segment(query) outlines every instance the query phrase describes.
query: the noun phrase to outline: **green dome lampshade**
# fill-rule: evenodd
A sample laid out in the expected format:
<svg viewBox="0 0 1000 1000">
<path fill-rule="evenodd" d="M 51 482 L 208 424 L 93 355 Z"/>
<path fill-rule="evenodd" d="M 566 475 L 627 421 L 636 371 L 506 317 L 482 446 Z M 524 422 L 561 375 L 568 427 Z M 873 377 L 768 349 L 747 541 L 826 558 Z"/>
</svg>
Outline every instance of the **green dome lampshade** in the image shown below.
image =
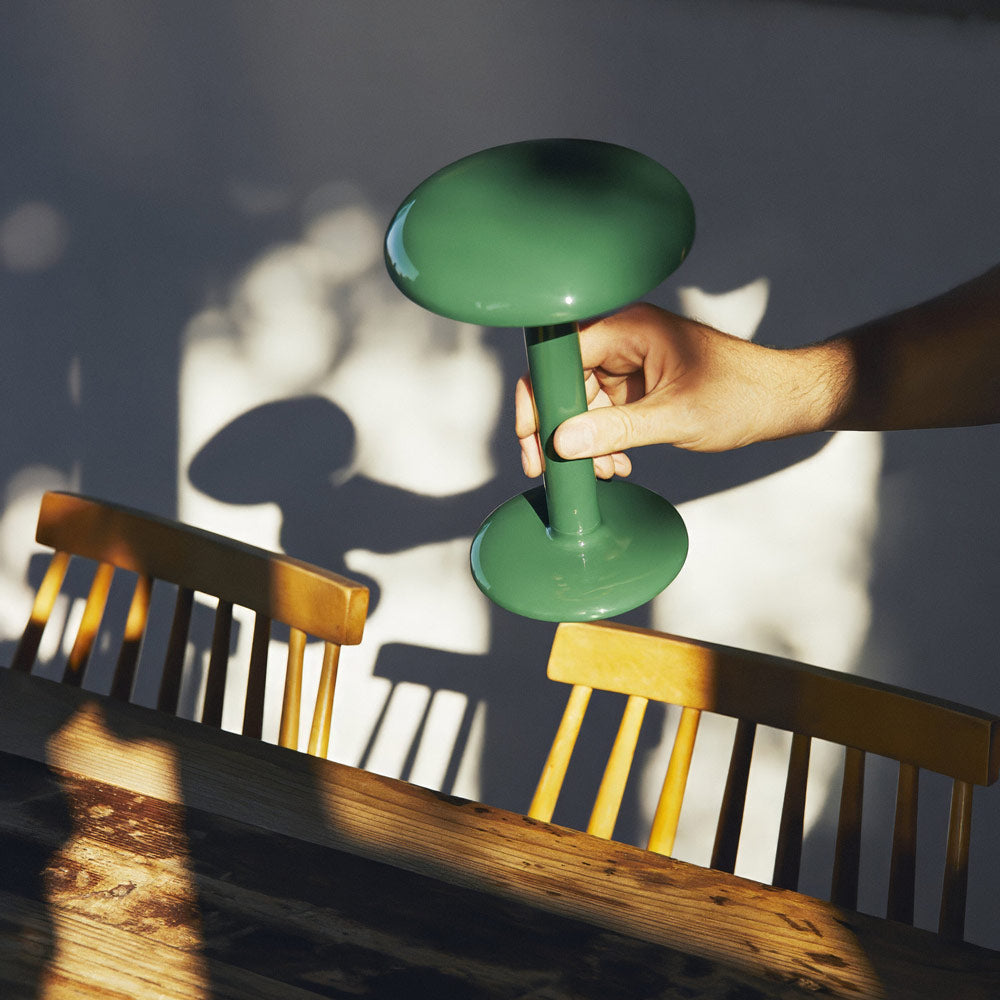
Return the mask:
<svg viewBox="0 0 1000 1000">
<path fill-rule="evenodd" d="M 686 559 L 688 539 L 680 514 L 665 500 L 634 483 L 595 480 L 591 460 L 563 460 L 553 451 L 552 437 L 559 423 L 587 409 L 577 322 L 617 309 L 647 294 L 681 264 L 694 238 L 694 213 L 689 195 L 673 174 L 648 157 L 619 145 L 579 139 L 544 139 L 494 147 L 461 159 L 427 178 L 400 204 L 385 237 L 385 261 L 391 278 L 405 295 L 430 311 L 464 322 L 497 327 L 523 326 L 545 460 L 544 486 L 507 501 L 486 519 L 472 543 L 471 562 L 475 581 L 491 600 L 518 614 L 547 621 L 578 621 L 612 617 L 645 603 L 671 583 Z"/>
<path fill-rule="evenodd" d="M 682 262 L 694 238 L 694 214 L 690 198 L 678 179 L 652 159 L 624 147 L 595 141 L 566 139 L 522 142 L 478 152 L 436 172 L 406 198 L 389 227 L 385 247 L 389 274 L 404 294 L 430 311 L 464 322 L 497 327 L 541 326 L 589 318 L 630 303 L 655 287 Z"/>
</svg>

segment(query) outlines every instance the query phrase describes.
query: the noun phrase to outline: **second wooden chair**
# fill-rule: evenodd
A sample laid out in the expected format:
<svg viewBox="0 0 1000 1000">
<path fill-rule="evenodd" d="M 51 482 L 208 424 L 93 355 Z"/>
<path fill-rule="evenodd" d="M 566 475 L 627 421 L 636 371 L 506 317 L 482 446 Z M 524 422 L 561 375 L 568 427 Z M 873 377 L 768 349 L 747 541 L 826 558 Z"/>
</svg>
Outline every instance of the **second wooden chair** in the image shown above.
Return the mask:
<svg viewBox="0 0 1000 1000">
<path fill-rule="evenodd" d="M 340 646 L 360 643 L 369 603 L 365 586 L 310 564 L 235 541 L 230 538 L 116 504 L 66 493 L 48 492 L 42 499 L 36 535 L 37 541 L 55 550 L 35 597 L 32 613 L 10 664 L 13 670 L 32 671 L 43 635 L 73 556 L 97 562 L 83 614 L 63 671 L 62 682 L 81 685 L 104 616 L 113 577 L 118 569 L 136 574 L 128 614 L 121 630 L 121 643 L 109 694 L 129 700 L 148 620 L 154 580 L 176 586 L 176 597 L 156 708 L 175 714 L 177 710 L 195 593 L 208 595 L 217 599 L 201 722 L 221 726 L 235 605 L 255 613 L 242 731 L 256 739 L 262 736 L 265 688 L 272 621 L 289 626 L 288 652 L 278 742 L 287 747 L 298 748 L 304 652 L 309 635 L 324 642 L 324 658 L 307 748 L 311 754 L 327 756 Z"/>
<path fill-rule="evenodd" d="M 775 657 L 610 623 L 560 624 L 548 662 L 548 677 L 573 687 L 528 815 L 550 821 L 593 689 L 627 695 L 624 711 L 589 821 L 588 832 L 606 838 L 612 837 L 647 705 L 651 700 L 682 707 L 680 718 L 647 848 L 666 855 L 672 852 L 701 713 L 716 713 L 738 719 L 710 865 L 733 873 L 742 826 L 752 752 L 758 725 L 773 727 L 793 733 L 772 882 L 782 888 L 797 889 L 803 837 L 806 784 L 812 739 L 826 740 L 846 748 L 830 900 L 839 905 L 857 909 L 863 789 L 866 753 L 899 761 L 898 788 L 892 846 L 887 917 L 913 923 L 919 770 L 929 769 L 954 779 L 939 926 L 940 933 L 961 939 L 964 932 L 973 786 L 993 784 L 1000 772 L 1000 717 L 891 686 Z"/>
</svg>

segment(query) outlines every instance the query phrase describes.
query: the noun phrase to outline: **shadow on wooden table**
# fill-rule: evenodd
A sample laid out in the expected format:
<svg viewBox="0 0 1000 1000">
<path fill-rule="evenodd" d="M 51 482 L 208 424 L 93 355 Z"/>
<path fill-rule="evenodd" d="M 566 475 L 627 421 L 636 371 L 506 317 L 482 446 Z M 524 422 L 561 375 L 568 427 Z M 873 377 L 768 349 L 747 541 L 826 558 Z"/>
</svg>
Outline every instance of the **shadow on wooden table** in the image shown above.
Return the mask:
<svg viewBox="0 0 1000 1000">
<path fill-rule="evenodd" d="M 49 908 L 42 902 L 32 906 L 26 901 L 44 901 L 47 897 L 52 865 L 72 835 L 73 819 L 59 776 L 50 769 L 36 765 L 12 754 L 2 753 L 0 759 L 0 894 L 3 899 L 0 909 L 0 960 L 4 981 L 18 990 L 17 996 L 30 1000 L 42 996 L 42 983 L 56 952 L 56 934 Z M 24 795 L 29 770 L 31 774 L 31 795 Z"/>
</svg>

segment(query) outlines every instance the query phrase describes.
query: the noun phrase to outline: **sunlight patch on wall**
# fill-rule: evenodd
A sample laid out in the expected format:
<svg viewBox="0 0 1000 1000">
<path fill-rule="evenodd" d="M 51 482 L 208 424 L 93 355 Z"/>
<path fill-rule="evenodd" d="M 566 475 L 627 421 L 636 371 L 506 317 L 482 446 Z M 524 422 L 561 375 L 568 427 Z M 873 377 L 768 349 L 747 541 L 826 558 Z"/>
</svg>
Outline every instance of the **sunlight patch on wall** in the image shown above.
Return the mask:
<svg viewBox="0 0 1000 1000">
<path fill-rule="evenodd" d="M 425 495 L 446 496 L 474 489 L 491 479 L 496 472 L 488 445 L 498 417 L 503 390 L 498 366 L 483 346 L 481 328 L 439 319 L 396 295 L 387 300 L 381 282 L 359 289 L 361 308 L 353 345 L 321 390 L 350 412 L 362 415 L 354 422 L 358 437 L 356 463 L 371 478 Z"/>
<path fill-rule="evenodd" d="M 432 649 L 439 643 L 445 619 L 453 616 L 452 609 L 461 608 L 471 611 L 448 625 L 449 649 L 466 654 L 483 654 L 488 651 L 489 605 L 480 599 L 480 593 L 469 571 L 469 550 L 472 538 L 459 536 L 449 541 L 413 547 L 397 553 L 378 553 L 356 549 L 348 554 L 348 569 L 381 580 L 391 575 L 397 585 L 386 592 L 366 625 L 366 640 L 374 634 L 383 642 L 407 642 Z"/>
<path fill-rule="evenodd" d="M 692 286 L 678 288 L 678 295 L 681 311 L 684 315 L 745 340 L 752 339 L 765 315 L 770 293 L 770 281 L 765 277 L 761 277 L 743 286 L 718 294 L 713 294 Z"/>
</svg>

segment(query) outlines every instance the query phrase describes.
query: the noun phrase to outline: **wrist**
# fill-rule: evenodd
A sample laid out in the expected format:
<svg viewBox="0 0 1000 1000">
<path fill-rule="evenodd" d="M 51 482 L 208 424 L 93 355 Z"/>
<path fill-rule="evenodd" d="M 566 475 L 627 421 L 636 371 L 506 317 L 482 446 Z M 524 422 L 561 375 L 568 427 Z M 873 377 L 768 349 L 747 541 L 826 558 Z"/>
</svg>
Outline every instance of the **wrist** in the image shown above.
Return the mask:
<svg viewBox="0 0 1000 1000">
<path fill-rule="evenodd" d="M 779 350 L 784 368 L 782 383 L 785 387 L 783 428 L 780 437 L 849 428 L 850 424 L 849 413 L 855 374 L 853 355 L 846 343 L 839 338 L 804 347 Z"/>
</svg>

